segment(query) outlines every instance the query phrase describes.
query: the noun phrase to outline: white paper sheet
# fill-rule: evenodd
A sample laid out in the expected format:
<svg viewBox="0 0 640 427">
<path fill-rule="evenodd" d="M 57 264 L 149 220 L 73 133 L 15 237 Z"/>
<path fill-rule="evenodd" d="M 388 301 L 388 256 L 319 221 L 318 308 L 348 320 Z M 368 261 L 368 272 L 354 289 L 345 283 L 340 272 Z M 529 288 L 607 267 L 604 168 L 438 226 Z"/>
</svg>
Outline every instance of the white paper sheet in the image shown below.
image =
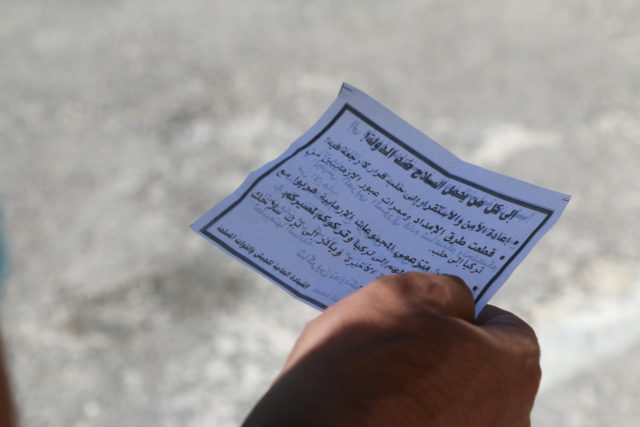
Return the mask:
<svg viewBox="0 0 640 427">
<path fill-rule="evenodd" d="M 380 275 L 410 271 L 453 274 L 462 278 L 472 290 L 478 313 L 539 240 L 556 222 L 569 200 L 569 196 L 535 186 L 464 162 L 356 88 L 344 84 L 336 100 L 313 127 L 298 139 L 279 157 L 251 174 L 235 192 L 216 205 L 192 225 L 193 229 L 229 254 L 268 278 L 295 297 L 321 310 L 360 288 Z"/>
</svg>

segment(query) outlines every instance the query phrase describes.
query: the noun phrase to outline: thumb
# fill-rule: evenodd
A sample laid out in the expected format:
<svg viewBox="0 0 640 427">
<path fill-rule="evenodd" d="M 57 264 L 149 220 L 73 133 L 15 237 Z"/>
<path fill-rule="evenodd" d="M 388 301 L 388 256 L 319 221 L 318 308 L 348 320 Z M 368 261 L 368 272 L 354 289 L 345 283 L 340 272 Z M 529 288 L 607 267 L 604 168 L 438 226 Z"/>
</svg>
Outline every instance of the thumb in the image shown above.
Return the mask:
<svg viewBox="0 0 640 427">
<path fill-rule="evenodd" d="M 407 273 L 383 276 L 375 280 L 360 290 L 358 297 L 353 294 L 354 298 L 368 299 L 371 307 L 378 307 L 388 310 L 417 313 L 434 311 L 442 315 L 460 318 L 473 323 L 475 308 L 472 293 L 463 280 L 458 277 L 449 275 L 429 274 L 417 272 L 409 272 Z"/>
<path fill-rule="evenodd" d="M 538 346 L 537 337 L 532 327 L 513 313 L 491 305 L 487 305 L 478 316 L 476 320 L 475 324 L 490 333 L 503 335 L 506 334 L 512 339 L 516 337 L 532 342 L 536 347 Z"/>
</svg>

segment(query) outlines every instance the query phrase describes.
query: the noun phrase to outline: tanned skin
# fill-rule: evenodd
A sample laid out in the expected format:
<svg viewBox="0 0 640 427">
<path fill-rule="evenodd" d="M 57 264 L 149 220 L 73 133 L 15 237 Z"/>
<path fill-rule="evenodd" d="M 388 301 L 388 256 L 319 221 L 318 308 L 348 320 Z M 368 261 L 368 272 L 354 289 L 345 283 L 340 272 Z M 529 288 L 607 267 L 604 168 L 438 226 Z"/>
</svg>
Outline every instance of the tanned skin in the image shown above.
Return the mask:
<svg viewBox="0 0 640 427">
<path fill-rule="evenodd" d="M 530 414 L 540 381 L 539 348 L 534 331 L 523 321 L 511 313 L 489 305 L 474 320 L 474 301 L 471 293 L 462 280 L 453 276 L 416 273 L 382 276 L 330 307 L 305 327 L 277 379 L 246 419 L 245 426 L 530 426 Z"/>
</svg>

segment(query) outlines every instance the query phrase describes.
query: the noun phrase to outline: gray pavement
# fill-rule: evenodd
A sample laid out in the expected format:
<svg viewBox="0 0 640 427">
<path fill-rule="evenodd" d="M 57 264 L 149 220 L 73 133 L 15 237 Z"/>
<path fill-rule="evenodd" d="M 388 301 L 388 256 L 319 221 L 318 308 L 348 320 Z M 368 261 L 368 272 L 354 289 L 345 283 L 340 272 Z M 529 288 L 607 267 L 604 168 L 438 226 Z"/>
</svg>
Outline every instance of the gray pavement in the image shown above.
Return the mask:
<svg viewBox="0 0 640 427">
<path fill-rule="evenodd" d="M 3 331 L 24 426 L 236 426 L 278 371 L 299 331 L 317 313 L 229 258 L 186 228 L 193 220 L 238 186 L 248 173 L 279 154 L 329 107 L 344 80 L 362 89 L 465 160 L 574 196 L 563 217 L 514 274 L 493 301 L 521 315 L 537 329 L 542 344 L 544 379 L 532 418 L 535 426 L 635 426 L 640 418 L 640 366 L 636 356 L 640 350 L 640 186 L 637 176 L 640 156 L 640 4 L 636 1 L 329 1 L 104 1 L 0 1 L 0 187 L 11 256 L 11 271 L 0 305 Z"/>
</svg>

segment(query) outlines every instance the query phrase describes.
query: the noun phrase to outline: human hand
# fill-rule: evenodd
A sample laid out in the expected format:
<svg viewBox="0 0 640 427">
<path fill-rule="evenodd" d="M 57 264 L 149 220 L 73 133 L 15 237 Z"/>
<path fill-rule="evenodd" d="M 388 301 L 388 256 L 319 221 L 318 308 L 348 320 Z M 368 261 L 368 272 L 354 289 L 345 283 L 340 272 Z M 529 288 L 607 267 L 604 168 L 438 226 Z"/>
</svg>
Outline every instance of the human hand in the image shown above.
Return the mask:
<svg viewBox="0 0 640 427">
<path fill-rule="evenodd" d="M 432 426 L 525 426 L 530 424 L 529 417 L 540 380 L 539 349 L 534 332 L 526 323 L 511 313 L 488 305 L 474 322 L 474 306 L 472 294 L 462 280 L 452 276 L 417 273 L 382 276 L 330 307 L 307 325 L 294 347 L 280 375 L 246 420 L 245 426 L 281 426 L 285 425 L 324 426 Z"/>
</svg>

